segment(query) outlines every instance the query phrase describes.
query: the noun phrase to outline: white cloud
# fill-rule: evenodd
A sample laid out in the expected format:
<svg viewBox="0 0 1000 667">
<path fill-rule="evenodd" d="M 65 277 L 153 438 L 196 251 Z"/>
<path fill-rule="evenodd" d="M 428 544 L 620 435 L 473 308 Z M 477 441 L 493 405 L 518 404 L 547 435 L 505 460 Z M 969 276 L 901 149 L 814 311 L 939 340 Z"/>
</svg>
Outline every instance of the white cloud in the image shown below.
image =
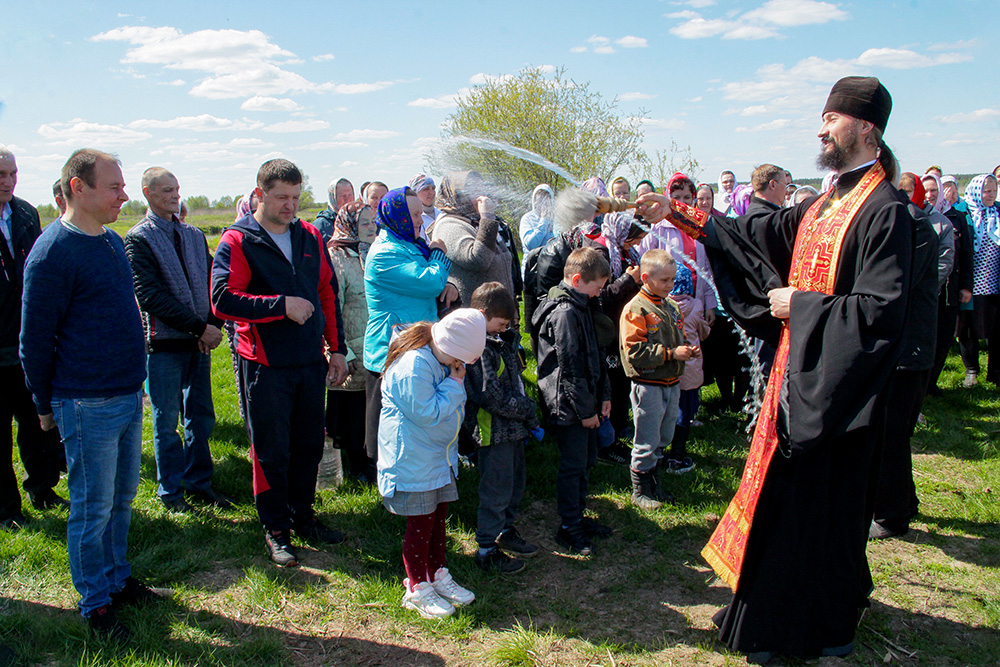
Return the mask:
<svg viewBox="0 0 1000 667">
<path fill-rule="evenodd" d="M 699 103 L 703 101 L 703 100 L 702 96 L 696 96 L 696 97 L 685 100 L 686 102 L 691 103 Z"/>
<path fill-rule="evenodd" d="M 834 4 L 813 0 L 769 0 L 760 7 L 746 12 L 741 19 L 784 27 L 790 27 L 813 24 L 822 24 L 837 20 L 846 20 L 850 15 Z"/>
<path fill-rule="evenodd" d="M 544 74 L 550 74 L 555 72 L 557 68 L 553 65 L 547 64 L 549 65 L 542 65 L 538 67 L 539 71 Z"/>
<path fill-rule="evenodd" d="M 687 10 L 667 14 L 667 17 L 685 21 L 671 28 L 669 32 L 683 39 L 699 39 L 718 36 L 732 40 L 758 40 L 783 36 L 778 29 L 813 24 L 823 24 L 831 21 L 847 19 L 849 15 L 834 4 L 817 0 L 767 0 L 761 6 L 743 13 L 729 11 L 724 18 L 705 18 L 699 13 Z M 687 3 L 691 6 L 702 7 L 710 5 L 699 3 Z"/>
<path fill-rule="evenodd" d="M 619 95 L 619 100 L 627 102 L 630 101 L 646 100 L 655 98 L 657 96 L 649 94 L 640 92 L 630 92 Z"/>
<path fill-rule="evenodd" d="M 343 132 L 335 134 L 333 138 L 337 140 L 341 140 L 384 139 L 396 137 L 401 135 L 399 131 L 385 130 L 361 129 L 355 129 L 348 132 Z"/>
<path fill-rule="evenodd" d="M 946 116 L 937 116 L 934 120 L 940 122 L 950 124 L 976 122 L 987 121 L 1000 118 L 1000 109 L 983 108 L 971 112 L 963 113 L 958 113 Z"/>
<path fill-rule="evenodd" d="M 186 116 L 178 117 L 168 120 L 146 119 L 138 119 L 129 123 L 129 128 L 148 129 L 176 129 L 200 132 L 226 130 L 235 130 L 240 131 L 257 129 L 261 127 L 262 123 L 247 119 L 235 120 L 220 118 L 207 114 L 202 114 L 195 116 Z"/>
<path fill-rule="evenodd" d="M 186 81 L 182 79 L 176 79 L 171 81 L 166 82 L 162 82 L 162 85 L 177 86 L 181 86 L 186 85 Z"/>
<path fill-rule="evenodd" d="M 461 96 L 461 91 L 458 93 L 444 95 L 434 98 L 420 98 L 408 102 L 408 106 L 436 109 L 442 109 L 455 108 L 457 105 L 457 99 Z"/>
<path fill-rule="evenodd" d="M 494 75 L 489 75 L 481 72 L 471 76 L 469 79 L 469 83 L 475 85 L 482 85 L 494 81 L 501 81 L 513 79 L 514 75 L 510 74 Z"/>
<path fill-rule="evenodd" d="M 606 44 L 610 42 L 610 39 L 606 37 L 597 35 L 596 34 L 588 38 L 587 42 L 594 44 Z"/>
<path fill-rule="evenodd" d="M 675 35 L 683 39 L 697 39 L 715 36 L 726 32 L 740 26 L 737 23 L 721 19 L 717 19 L 707 20 L 698 16 L 670 29 L 670 33 Z"/>
<path fill-rule="evenodd" d="M 869 67 L 883 67 L 891 69 L 910 69 L 928 67 L 943 64 L 953 64 L 972 60 L 972 56 L 954 53 L 943 53 L 934 57 L 919 54 L 911 50 L 887 48 L 871 48 L 862 53 L 857 60 L 859 64 Z"/>
<path fill-rule="evenodd" d="M 349 95 L 380 91 L 394 84 L 392 81 L 377 81 L 370 83 L 340 84 L 321 84 L 319 88 L 325 90 L 329 90 L 335 93 Z"/>
<path fill-rule="evenodd" d="M 264 127 L 263 131 L 279 133 L 286 133 L 303 132 L 320 130 L 329 128 L 330 124 L 326 120 L 313 119 L 311 120 L 292 120 L 275 123 Z"/>
<path fill-rule="evenodd" d="M 715 5 L 717 0 L 688 0 L 687 5 L 696 8 L 702 8 Z"/>
<path fill-rule="evenodd" d="M 977 44 L 978 44 L 978 38 L 972 38 L 968 40 L 959 40 L 955 42 L 947 43 L 938 43 L 932 44 L 927 47 L 927 51 L 933 51 L 937 52 L 942 51 L 951 51 L 971 48 Z"/>
<path fill-rule="evenodd" d="M 742 133 L 759 132 L 766 131 L 781 130 L 786 128 L 792 123 L 791 119 L 780 118 L 752 127 L 736 127 L 733 132 Z"/>
<path fill-rule="evenodd" d="M 612 46 L 608 45 L 602 45 L 594 47 L 594 53 L 599 54 L 612 54 L 616 52 Z"/>
<path fill-rule="evenodd" d="M 648 42 L 646 38 L 643 38 L 629 35 L 614 41 L 615 43 L 625 48 L 644 48 L 648 46 Z"/>
<path fill-rule="evenodd" d="M 576 47 L 572 47 L 569 52 L 576 53 L 583 53 L 587 51 L 587 47 L 582 46 L 578 46 Z"/>
<path fill-rule="evenodd" d="M 360 163 L 354 161 L 346 160 L 338 165 L 339 168 L 348 168 L 356 166 L 359 166 Z"/>
<path fill-rule="evenodd" d="M 295 111 L 301 109 L 301 105 L 290 99 L 283 99 L 256 95 L 242 102 L 240 109 L 250 111 Z"/>
<path fill-rule="evenodd" d="M 315 150 L 328 150 L 344 148 L 354 148 L 367 147 L 367 143 L 352 141 L 328 141 L 324 142 L 316 142 L 295 148 L 296 151 Z"/>
<path fill-rule="evenodd" d="M 332 54 L 321 54 L 312 57 L 311 60 L 315 62 L 324 62 L 334 60 L 335 56 Z"/>
<path fill-rule="evenodd" d="M 95 41 L 122 41 L 130 45 L 121 61 L 127 64 L 159 65 L 166 69 L 200 72 L 204 75 L 190 91 L 191 95 L 213 99 L 227 99 L 254 96 L 278 96 L 296 92 L 323 91 L 345 94 L 372 92 L 390 86 L 393 82 L 382 82 L 351 84 L 315 83 L 284 67 L 304 62 L 291 52 L 278 46 L 264 33 L 258 30 L 201 30 L 185 34 L 177 28 L 167 27 L 126 26 L 101 33 L 91 38 Z"/>
<path fill-rule="evenodd" d="M 671 130 L 678 130 L 682 129 L 686 126 L 686 122 L 682 119 L 659 119 L 647 118 L 642 120 L 642 126 L 649 128 Z"/>
<path fill-rule="evenodd" d="M 113 148 L 117 145 L 132 144 L 152 137 L 149 133 L 131 129 L 118 125 L 110 125 L 88 122 L 81 119 L 74 119 L 67 122 L 54 122 L 41 125 L 36 132 L 52 144 L 87 145 L 101 146 L 106 149 Z"/>
</svg>

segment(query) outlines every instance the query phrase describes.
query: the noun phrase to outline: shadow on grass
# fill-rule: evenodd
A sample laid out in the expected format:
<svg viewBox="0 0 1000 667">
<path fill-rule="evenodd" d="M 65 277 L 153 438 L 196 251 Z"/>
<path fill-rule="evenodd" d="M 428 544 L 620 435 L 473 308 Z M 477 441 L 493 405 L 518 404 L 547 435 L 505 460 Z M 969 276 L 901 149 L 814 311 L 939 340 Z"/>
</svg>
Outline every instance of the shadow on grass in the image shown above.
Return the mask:
<svg viewBox="0 0 1000 667">
<path fill-rule="evenodd" d="M 294 623 L 279 617 L 272 619 L 277 627 L 249 623 L 203 610 L 190 610 L 168 600 L 120 612 L 120 618 L 132 630 L 133 639 L 119 643 L 93 638 L 76 612 L 38 603 L 0 598 L 0 661 L 0 665 L 48 664 L 54 656 L 39 649 L 56 642 L 64 648 L 63 662 L 84 665 L 118 665 L 159 664 L 180 665 L 233 664 L 325 664 L 441 667 L 445 659 L 432 653 L 394 644 L 296 631 Z"/>
<path fill-rule="evenodd" d="M 1000 568 L 1000 526 L 992 523 L 982 523 L 960 519 L 943 518 L 922 516 L 922 520 L 928 524 L 946 530 L 966 534 L 964 535 L 946 535 L 932 529 L 927 531 L 911 527 L 910 532 L 901 539 L 910 542 L 918 542 L 935 546 L 954 559 L 983 567 Z"/>
<path fill-rule="evenodd" d="M 859 628 L 856 643 L 873 651 L 877 659 L 892 651 L 903 664 L 966 665 L 995 665 L 1000 651 L 1000 632 L 995 629 L 971 626 L 940 617 L 893 607 L 873 600 L 871 609 Z M 906 649 L 912 656 L 907 655 L 899 649 Z"/>
</svg>

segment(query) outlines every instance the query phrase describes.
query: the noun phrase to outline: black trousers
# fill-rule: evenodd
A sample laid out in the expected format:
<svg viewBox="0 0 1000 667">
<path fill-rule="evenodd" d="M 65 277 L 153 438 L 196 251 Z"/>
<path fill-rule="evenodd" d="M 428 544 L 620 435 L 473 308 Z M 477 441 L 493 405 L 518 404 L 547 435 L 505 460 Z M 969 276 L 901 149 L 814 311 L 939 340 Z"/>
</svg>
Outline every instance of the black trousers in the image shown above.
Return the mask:
<svg viewBox="0 0 1000 667">
<path fill-rule="evenodd" d="M 341 450 L 342 455 L 346 454 L 347 459 L 345 469 L 353 478 L 374 472 L 374 463 L 367 454 L 365 446 L 366 438 L 366 396 L 364 391 L 344 391 L 330 390 L 327 395 L 326 432 L 333 439 L 334 445 Z"/>
<path fill-rule="evenodd" d="M 878 471 L 874 509 L 874 520 L 887 529 L 899 532 L 908 530 L 910 520 L 917 514 L 918 502 L 912 472 L 912 456 L 910 443 L 926 392 L 930 370 L 909 370 L 897 369 L 887 386 L 885 420 Z"/>
<path fill-rule="evenodd" d="M 609 418 L 617 438 L 621 438 L 622 434 L 631 422 L 629 418 L 631 382 L 625 373 L 620 361 L 617 366 L 608 369 L 608 374 L 611 390 L 611 412 Z"/>
<path fill-rule="evenodd" d="M 372 462 L 377 462 L 378 452 L 378 429 L 382 404 L 381 381 L 381 374 L 366 369 L 365 402 L 365 421 L 366 425 L 365 440 L 365 450 Z"/>
<path fill-rule="evenodd" d="M 973 297 L 974 309 L 970 311 L 961 311 L 962 326 L 959 327 L 960 352 L 967 372 L 979 374 L 980 370 L 979 355 L 979 338 L 986 339 L 989 347 L 986 380 L 1000 384 L 1000 327 L 994 326 L 1000 305 L 1000 295 L 978 295 Z"/>
<path fill-rule="evenodd" d="M 744 368 L 749 366 L 750 362 L 740 351 L 740 340 L 731 319 L 719 316 L 713 326 L 711 335 L 702 342 L 702 347 L 704 360 L 705 384 L 710 384 L 713 378 L 717 384 L 724 407 L 735 411 L 741 410 L 750 385 L 750 375 Z"/>
<path fill-rule="evenodd" d="M 41 430 L 38 415 L 30 392 L 26 387 L 21 365 L 0 366 L 0 519 L 6 519 L 21 511 L 21 498 L 18 488 L 12 460 L 13 449 L 12 422 L 15 418 L 18 424 L 17 443 L 26 475 L 23 481 L 24 490 L 33 498 L 47 496 L 59 480 L 59 473 L 65 459 L 57 430 L 45 432 Z"/>
<path fill-rule="evenodd" d="M 934 364 L 928 380 L 928 389 L 935 387 L 945 364 L 949 353 L 955 341 L 959 308 L 957 302 L 950 304 L 948 302 L 947 288 L 945 288 L 939 297 L 938 310 L 938 325 Z"/>
<path fill-rule="evenodd" d="M 557 477 L 557 508 L 562 524 L 567 526 L 582 521 L 588 492 L 589 470 L 596 462 L 598 445 L 597 429 L 588 429 L 578 423 L 569 425 L 556 425 L 552 427 L 560 454 Z"/>
<path fill-rule="evenodd" d="M 241 369 L 245 386 L 253 466 L 253 485 L 256 509 L 263 526 L 269 530 L 287 530 L 295 524 L 312 519 L 319 460 L 322 456 L 324 439 L 324 413 L 326 364 L 321 361 L 311 365 L 281 368 L 269 367 L 241 358 Z"/>
</svg>

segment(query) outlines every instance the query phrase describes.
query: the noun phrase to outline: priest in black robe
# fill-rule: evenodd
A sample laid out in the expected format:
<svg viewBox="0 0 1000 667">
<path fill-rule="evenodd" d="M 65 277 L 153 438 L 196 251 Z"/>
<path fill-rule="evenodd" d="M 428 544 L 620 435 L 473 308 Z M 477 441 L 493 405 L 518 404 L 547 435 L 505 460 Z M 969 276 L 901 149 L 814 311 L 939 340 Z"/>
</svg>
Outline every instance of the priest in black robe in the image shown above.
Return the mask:
<svg viewBox="0 0 1000 667">
<path fill-rule="evenodd" d="M 891 183 L 896 162 L 882 138 L 891 108 L 890 94 L 876 78 L 848 77 L 834 85 L 822 114 L 820 166 L 836 171 L 838 178 L 831 190 L 791 208 L 771 212 L 757 211 L 734 220 L 702 215 L 658 194 L 641 196 L 639 211 L 651 223 L 665 217 L 704 242 L 725 308 L 750 335 L 763 339 L 778 349 L 741 486 L 702 555 L 734 590 L 732 602 L 715 616 L 722 642 L 760 662 L 775 654 L 805 657 L 847 654 L 852 650 L 856 627 L 873 587 L 865 551 L 872 510 L 869 479 L 882 426 L 881 394 L 900 357 L 913 261 L 914 225 Z"/>
</svg>

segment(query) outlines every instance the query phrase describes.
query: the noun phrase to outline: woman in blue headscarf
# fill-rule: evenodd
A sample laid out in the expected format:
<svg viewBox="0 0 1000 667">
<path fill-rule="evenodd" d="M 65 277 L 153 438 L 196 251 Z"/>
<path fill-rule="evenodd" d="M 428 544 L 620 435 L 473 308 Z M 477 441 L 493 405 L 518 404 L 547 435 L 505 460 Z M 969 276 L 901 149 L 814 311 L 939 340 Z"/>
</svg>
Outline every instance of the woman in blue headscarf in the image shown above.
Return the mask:
<svg viewBox="0 0 1000 667">
<path fill-rule="evenodd" d="M 422 321 L 438 321 L 438 301 L 448 305 L 458 297 L 457 289 L 447 281 L 452 262 L 447 258 L 445 242 L 435 241 L 429 244 L 419 236 L 423 207 L 415 192 L 407 186 L 389 191 L 380 200 L 377 213 L 378 233 L 368 252 L 365 262 L 364 282 L 368 313 L 363 355 L 366 372 L 366 451 L 373 461 L 377 455 L 377 435 L 379 414 L 381 409 L 381 376 L 393 331 L 396 327 Z"/>
</svg>

